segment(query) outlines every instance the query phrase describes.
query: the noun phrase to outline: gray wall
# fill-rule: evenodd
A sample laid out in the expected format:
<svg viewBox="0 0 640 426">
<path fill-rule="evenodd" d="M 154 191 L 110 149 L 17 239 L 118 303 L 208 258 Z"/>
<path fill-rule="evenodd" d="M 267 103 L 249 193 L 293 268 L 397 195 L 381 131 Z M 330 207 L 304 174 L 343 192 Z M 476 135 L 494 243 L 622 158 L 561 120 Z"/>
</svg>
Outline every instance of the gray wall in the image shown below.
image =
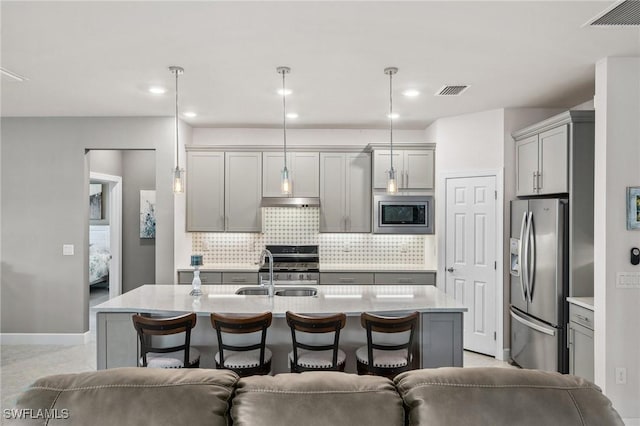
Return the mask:
<svg viewBox="0 0 640 426">
<path fill-rule="evenodd" d="M 156 190 L 155 179 L 155 151 L 133 151 L 124 151 L 122 155 L 123 183 L 123 256 L 122 291 L 126 292 L 144 284 L 155 283 L 155 239 L 139 239 L 140 219 L 140 190 Z"/>
<path fill-rule="evenodd" d="M 123 151 L 119 150 L 92 150 L 87 154 L 90 162 L 90 171 L 93 172 L 117 176 L 123 176 L 123 168 L 122 164 L 123 158 Z"/>
<path fill-rule="evenodd" d="M 174 198 L 171 188 L 171 171 L 175 157 L 173 118 L 1 118 L 1 153 L 1 228 L 2 232 L 1 333 L 81 333 L 88 330 L 88 288 L 86 281 L 88 274 L 88 192 L 89 172 L 86 149 L 154 149 L 156 153 L 155 170 L 157 194 L 157 225 L 155 275 L 158 282 L 172 283 L 174 274 L 173 254 L 174 238 Z M 75 256 L 62 256 L 62 244 L 75 244 Z"/>
</svg>

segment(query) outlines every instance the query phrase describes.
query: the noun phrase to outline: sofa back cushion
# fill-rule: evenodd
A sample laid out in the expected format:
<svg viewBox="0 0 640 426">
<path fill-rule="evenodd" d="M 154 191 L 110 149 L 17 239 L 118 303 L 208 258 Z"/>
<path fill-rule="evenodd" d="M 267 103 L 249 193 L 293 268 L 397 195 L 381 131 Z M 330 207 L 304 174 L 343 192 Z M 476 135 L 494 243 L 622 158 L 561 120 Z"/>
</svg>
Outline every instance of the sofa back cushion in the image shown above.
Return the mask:
<svg viewBox="0 0 640 426">
<path fill-rule="evenodd" d="M 20 424 L 77 425 L 191 425 L 224 426 L 228 424 L 228 405 L 238 378 L 235 373 L 224 370 L 120 368 L 86 373 L 58 375 L 41 378 L 31 385 L 18 399 L 17 406 L 27 416 L 27 421 Z M 54 417 L 46 423 L 40 416 Z"/>
<path fill-rule="evenodd" d="M 275 376 L 255 376 L 239 379 L 231 410 L 231 415 L 234 426 L 270 426 L 293 425 L 316 426 L 352 426 L 356 425 L 385 426 L 404 425 L 404 411 L 402 402 L 391 381 L 383 377 L 363 376 L 338 372 L 321 372 L 288 373 Z"/>
<path fill-rule="evenodd" d="M 608 400 L 594 384 L 578 377 L 534 370 L 495 368 L 438 368 L 402 373 L 395 378 L 395 384 L 405 403 L 410 425 L 517 425 L 521 426 L 558 425 L 568 426 L 573 425 L 587 426 L 624 425 L 621 419 Z"/>
</svg>

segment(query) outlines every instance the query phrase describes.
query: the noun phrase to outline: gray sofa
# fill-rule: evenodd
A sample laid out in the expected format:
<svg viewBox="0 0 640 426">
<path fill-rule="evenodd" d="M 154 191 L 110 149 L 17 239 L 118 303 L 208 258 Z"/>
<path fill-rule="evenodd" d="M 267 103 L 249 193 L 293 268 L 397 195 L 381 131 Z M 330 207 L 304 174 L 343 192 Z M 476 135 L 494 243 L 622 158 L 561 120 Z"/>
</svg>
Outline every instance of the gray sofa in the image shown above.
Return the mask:
<svg viewBox="0 0 640 426">
<path fill-rule="evenodd" d="M 223 370 L 193 369 L 162 370 L 139 368 L 123 368 L 95 372 L 50 376 L 38 380 L 19 397 L 15 413 L 22 413 L 22 420 L 9 420 L 6 424 L 53 425 L 195 425 L 280 426 L 284 425 L 321 426 L 468 425 L 574 425 L 589 426 L 624 425 L 608 400 L 595 385 L 576 377 L 539 371 L 493 368 L 447 368 L 416 370 L 400 374 L 394 381 L 382 377 L 362 376 L 337 372 L 312 372 L 271 376 L 255 376 L 239 379 L 234 373 Z"/>
</svg>

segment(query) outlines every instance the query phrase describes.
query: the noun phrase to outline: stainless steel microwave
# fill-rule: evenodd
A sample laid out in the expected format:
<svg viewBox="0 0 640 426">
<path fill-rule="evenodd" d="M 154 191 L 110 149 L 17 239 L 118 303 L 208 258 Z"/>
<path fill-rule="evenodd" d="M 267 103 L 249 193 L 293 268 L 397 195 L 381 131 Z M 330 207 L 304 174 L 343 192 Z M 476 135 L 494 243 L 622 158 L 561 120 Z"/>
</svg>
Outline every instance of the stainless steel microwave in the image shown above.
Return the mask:
<svg viewBox="0 0 640 426">
<path fill-rule="evenodd" d="M 373 233 L 384 234 L 434 234 L 434 202 L 432 196 L 404 195 L 384 195 L 374 195 Z"/>
</svg>

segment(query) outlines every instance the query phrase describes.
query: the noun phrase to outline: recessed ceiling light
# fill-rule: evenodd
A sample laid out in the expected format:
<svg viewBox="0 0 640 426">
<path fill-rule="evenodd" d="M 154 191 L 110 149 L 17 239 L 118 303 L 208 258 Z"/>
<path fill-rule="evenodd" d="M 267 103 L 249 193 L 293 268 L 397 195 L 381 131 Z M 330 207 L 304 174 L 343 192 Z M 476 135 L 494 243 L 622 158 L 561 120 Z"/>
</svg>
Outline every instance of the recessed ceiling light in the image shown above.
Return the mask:
<svg viewBox="0 0 640 426">
<path fill-rule="evenodd" d="M 387 118 L 396 119 L 400 118 L 398 113 L 394 113 L 392 114 L 387 114 Z"/>
<path fill-rule="evenodd" d="M 402 94 L 407 97 L 416 97 L 421 93 L 417 90 L 413 89 L 410 89 L 403 91 Z"/>
<path fill-rule="evenodd" d="M 194 112 L 190 111 L 186 112 L 183 113 L 183 114 L 185 117 L 192 118 L 197 116 L 198 115 Z"/>
<path fill-rule="evenodd" d="M 163 87 L 155 86 L 153 86 L 149 88 L 149 92 L 153 94 L 164 94 L 168 91 Z"/>
<path fill-rule="evenodd" d="M 285 89 L 283 93 L 283 89 L 278 89 L 277 93 L 281 96 L 282 96 L 284 92 L 284 96 L 288 96 L 288 95 L 292 94 L 292 90 L 288 89 Z"/>
<path fill-rule="evenodd" d="M 294 112 L 289 112 L 291 113 L 287 113 L 286 116 L 287 118 L 294 119 L 298 118 L 299 116 L 298 114 Z"/>
</svg>

